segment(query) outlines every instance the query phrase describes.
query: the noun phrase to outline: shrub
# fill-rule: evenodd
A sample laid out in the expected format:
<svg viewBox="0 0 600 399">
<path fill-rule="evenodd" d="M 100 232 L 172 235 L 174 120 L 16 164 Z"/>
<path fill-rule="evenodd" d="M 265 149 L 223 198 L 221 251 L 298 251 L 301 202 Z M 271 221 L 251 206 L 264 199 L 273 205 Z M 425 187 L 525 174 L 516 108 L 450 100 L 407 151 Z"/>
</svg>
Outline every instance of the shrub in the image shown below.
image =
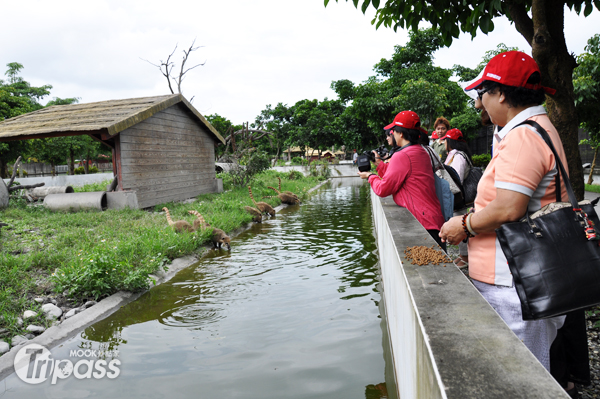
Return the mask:
<svg viewBox="0 0 600 399">
<path fill-rule="evenodd" d="M 291 164 L 294 165 L 308 165 L 308 160 L 305 159 L 301 157 L 293 157 L 291 160 Z"/>
<path fill-rule="evenodd" d="M 304 176 L 301 172 L 294 170 L 293 170 L 289 172 L 288 179 L 291 180 L 299 180 L 303 178 Z"/>
<path fill-rule="evenodd" d="M 85 174 L 85 170 L 83 166 L 81 166 L 74 169 L 74 174 L 77 175 L 81 174 Z M 88 169 L 88 174 L 92 174 L 100 172 L 96 166 L 89 166 Z"/>
<path fill-rule="evenodd" d="M 484 168 L 488 165 L 491 160 L 491 158 L 490 154 L 483 154 L 479 155 L 473 155 L 472 158 L 473 165 L 476 166 Z"/>
<path fill-rule="evenodd" d="M 325 161 L 314 161 L 310 164 L 309 173 L 311 176 L 329 178 L 331 175 L 331 170 L 329 166 L 329 162 Z"/>
</svg>

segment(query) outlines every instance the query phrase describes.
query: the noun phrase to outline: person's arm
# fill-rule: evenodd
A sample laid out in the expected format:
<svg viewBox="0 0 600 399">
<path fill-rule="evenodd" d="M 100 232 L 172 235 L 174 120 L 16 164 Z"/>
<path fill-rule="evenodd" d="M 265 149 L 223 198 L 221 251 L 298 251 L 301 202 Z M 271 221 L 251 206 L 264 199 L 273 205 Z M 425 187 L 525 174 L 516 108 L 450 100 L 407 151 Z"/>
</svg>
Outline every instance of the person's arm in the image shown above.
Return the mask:
<svg viewBox="0 0 600 399">
<path fill-rule="evenodd" d="M 517 221 L 526 213 L 530 197 L 524 194 L 514 191 L 496 188 L 496 198 L 487 205 L 482 211 L 474 213 L 470 219 L 470 224 L 473 231 L 478 234 L 483 233 L 492 233 L 503 224 L 509 222 Z M 440 236 L 443 242 L 447 242 L 451 244 L 456 245 L 466 237 L 462 224 L 462 216 L 456 216 L 447 221 L 442 227 L 440 232 Z"/>
<path fill-rule="evenodd" d="M 457 152 L 458 153 L 455 153 L 453 161 L 451 165 L 456 171 L 461 181 L 461 184 L 464 180 L 466 171 L 468 164 L 465 158 L 461 153 Z"/>
</svg>

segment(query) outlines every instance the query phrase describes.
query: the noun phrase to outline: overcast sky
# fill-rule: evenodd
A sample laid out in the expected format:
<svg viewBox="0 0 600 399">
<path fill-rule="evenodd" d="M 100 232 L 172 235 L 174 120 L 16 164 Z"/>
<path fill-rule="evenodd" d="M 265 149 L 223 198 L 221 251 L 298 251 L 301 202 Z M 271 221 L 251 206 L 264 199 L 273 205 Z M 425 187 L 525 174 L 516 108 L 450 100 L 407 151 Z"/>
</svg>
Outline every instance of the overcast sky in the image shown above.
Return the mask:
<svg viewBox="0 0 600 399">
<path fill-rule="evenodd" d="M 21 76 L 34 85 L 52 84 L 51 97 L 79 97 L 82 103 L 107 100 L 170 94 L 166 81 L 157 68 L 142 59 L 158 63 L 169 55 L 177 44 L 174 60 L 180 62 L 183 49 L 189 47 L 194 39 L 201 48 L 191 54 L 189 65 L 206 64 L 189 72 L 183 84 L 183 93 L 203 115 L 218 114 L 237 124 L 253 120 L 267 104 L 285 103 L 290 106 L 302 99 L 336 98 L 329 86 L 333 80 L 349 79 L 356 84 L 373 75 L 373 66 L 382 58 L 391 58 L 394 45 L 407 43 L 408 33 L 384 28 L 377 30 L 371 24 L 372 10 L 365 16 L 350 3 L 333 1 L 325 8 L 322 0 L 230 0 L 162 1 L 148 0 L 40 1 L 3 1 L 0 29 L 0 69 L 10 62 L 19 62 L 25 66 Z M 529 46 L 504 17 L 494 20 L 497 29 L 487 36 L 479 32 L 473 42 L 469 35 L 464 35 L 449 48 L 440 50 L 435 55 L 435 64 L 447 68 L 455 64 L 473 67 L 479 63 L 484 53 L 502 43 L 530 52 Z M 600 30 L 600 12 L 595 10 L 588 18 L 579 17 L 573 12 L 566 12 L 565 34 L 569 51 L 578 54 L 582 52 L 588 38 Z"/>
</svg>

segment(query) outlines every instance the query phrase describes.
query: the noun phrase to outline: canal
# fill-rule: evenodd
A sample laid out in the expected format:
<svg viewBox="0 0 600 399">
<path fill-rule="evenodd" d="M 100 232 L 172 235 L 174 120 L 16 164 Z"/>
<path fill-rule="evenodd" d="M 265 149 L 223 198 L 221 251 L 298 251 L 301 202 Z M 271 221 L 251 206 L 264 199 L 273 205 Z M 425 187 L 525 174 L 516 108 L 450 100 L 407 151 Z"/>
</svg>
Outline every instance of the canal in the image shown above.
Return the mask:
<svg viewBox="0 0 600 399">
<path fill-rule="evenodd" d="M 287 398 L 386 398 L 384 350 L 386 346 L 379 305 L 377 249 L 373 232 L 369 187 L 356 178 L 334 179 L 303 204 L 281 210 L 276 217 L 254 225 L 233 239 L 231 252 L 212 250 L 196 264 L 180 272 L 169 281 L 152 289 L 138 299 L 49 351 L 54 362 L 61 365 L 53 385 L 51 376 L 39 384 L 27 384 L 14 374 L 6 378 L 0 387 L 4 398 Z"/>
</svg>

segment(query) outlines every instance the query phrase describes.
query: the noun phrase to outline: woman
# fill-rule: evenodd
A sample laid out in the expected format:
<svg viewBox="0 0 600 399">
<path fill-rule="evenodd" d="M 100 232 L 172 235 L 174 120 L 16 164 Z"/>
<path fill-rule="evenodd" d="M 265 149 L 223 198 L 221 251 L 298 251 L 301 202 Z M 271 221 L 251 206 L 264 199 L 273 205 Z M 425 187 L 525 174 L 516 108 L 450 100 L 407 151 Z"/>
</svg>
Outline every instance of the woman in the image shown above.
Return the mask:
<svg viewBox="0 0 600 399">
<path fill-rule="evenodd" d="M 446 135 L 441 138 L 441 139 L 445 146 L 448 153 L 445 164 L 454 168 L 458 175 L 461 183 L 461 185 L 468 174 L 469 174 L 472 163 L 470 150 L 463 136 L 462 132 L 458 129 L 454 128 L 447 131 Z M 458 267 L 462 269 L 468 267 L 468 248 L 467 243 L 461 241 L 459 244 L 459 256 L 452 262 Z M 454 215 L 463 215 L 467 210 L 465 209 L 454 213 Z"/>
<path fill-rule="evenodd" d="M 444 144 L 448 154 L 446 159 L 445 164 L 454 168 L 458 175 L 462 184 L 470 170 L 471 158 L 471 153 L 461 131 L 455 128 L 447 131 L 446 135 L 441 138 L 441 139 Z"/>
<path fill-rule="evenodd" d="M 494 147 L 494 155 L 479 183 L 473 213 L 451 218 L 442 228 L 440 234 L 442 241 L 457 244 L 469 236 L 469 273 L 476 287 L 508 325 L 545 367 L 549 370 L 549 349 L 564 320 L 564 316 L 526 322 L 522 319 L 521 306 L 505 257 L 496 238 L 495 229 L 506 223 L 519 220 L 528 211 L 535 211 L 556 199 L 555 175 L 557 171 L 553 154 L 541 137 L 525 125 L 516 126 L 528 119 L 536 121 L 548 132 L 563 164 L 567 164 L 562 144 L 558 134 L 541 105 L 545 100 L 545 93 L 554 94 L 554 90 L 541 86 L 541 76 L 538 66 L 531 57 L 521 52 L 509 51 L 496 56 L 487 64 L 482 77 L 466 88 L 468 90 L 477 89 L 478 94 L 493 124 L 505 127 L 498 133 L 498 141 Z M 567 198 L 566 189 L 559 188 L 563 198 Z"/>
<path fill-rule="evenodd" d="M 439 230 L 444 221 L 439 202 L 435 190 L 433 173 L 430 158 L 426 151 L 420 144 L 427 143 L 427 133 L 420 126 L 420 120 L 417 114 L 411 111 L 404 111 L 397 114 L 393 122 L 384 128 L 387 132 L 388 143 L 392 146 L 391 157 L 388 163 L 381 162 L 377 154 L 375 153 L 378 175 L 367 172 L 359 172 L 360 177 L 368 180 L 375 194 L 382 197 L 393 195 L 394 202 L 399 206 L 407 208 L 445 251 L 445 245 L 440 239 Z"/>
<path fill-rule="evenodd" d="M 431 146 L 438 154 L 443 163 L 447 157 L 447 151 L 444 144 L 441 139 L 441 138 L 445 136 L 447 131 L 450 129 L 450 124 L 448 120 L 443 117 L 438 117 L 434 123 L 434 131 L 437 140 L 434 141 Z"/>
</svg>

